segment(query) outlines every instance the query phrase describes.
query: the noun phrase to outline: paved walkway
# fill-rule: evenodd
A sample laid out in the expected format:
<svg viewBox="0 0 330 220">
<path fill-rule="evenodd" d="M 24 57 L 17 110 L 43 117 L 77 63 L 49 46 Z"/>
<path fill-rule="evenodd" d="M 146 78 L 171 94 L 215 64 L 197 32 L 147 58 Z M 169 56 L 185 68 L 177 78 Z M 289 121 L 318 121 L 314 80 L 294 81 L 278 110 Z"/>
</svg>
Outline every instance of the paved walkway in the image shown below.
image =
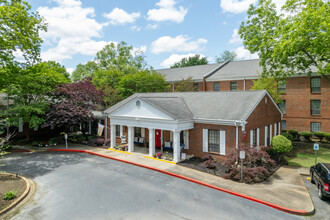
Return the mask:
<svg viewBox="0 0 330 220">
<path fill-rule="evenodd" d="M 286 167 L 282 167 L 267 180 L 266 182 L 257 184 L 245 184 L 239 183 L 192 169 L 166 162 L 145 158 L 146 154 L 140 153 L 127 154 L 106 149 L 101 148 L 70 144 L 68 149 L 88 150 L 100 154 L 120 159 L 145 165 L 172 172 L 184 176 L 200 181 L 228 190 L 232 191 L 271 203 L 291 209 L 305 211 L 309 213 L 314 212 L 314 206 L 312 201 L 300 175 L 298 168 Z M 55 149 L 55 147 L 50 148 L 20 147 L 16 146 L 15 148 L 35 150 L 36 149 L 42 150 L 51 149 Z M 65 148 L 64 146 L 56 146 L 56 149 Z"/>
</svg>

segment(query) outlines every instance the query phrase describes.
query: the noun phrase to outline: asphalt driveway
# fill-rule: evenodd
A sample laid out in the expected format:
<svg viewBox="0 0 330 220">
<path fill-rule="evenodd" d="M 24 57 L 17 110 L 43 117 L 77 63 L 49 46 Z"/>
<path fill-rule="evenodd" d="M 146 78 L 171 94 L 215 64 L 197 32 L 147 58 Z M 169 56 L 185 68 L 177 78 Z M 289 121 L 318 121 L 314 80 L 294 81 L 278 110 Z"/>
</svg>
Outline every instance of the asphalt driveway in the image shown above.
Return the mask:
<svg viewBox="0 0 330 220">
<path fill-rule="evenodd" d="M 4 161 L 7 165 L 1 168 L 8 172 L 19 173 L 31 178 L 37 183 L 37 190 L 33 200 L 23 207 L 14 219 L 244 219 L 303 219 L 302 217 L 291 215 L 257 203 L 183 180 L 143 168 L 87 154 L 69 153 L 18 153 L 9 155 Z"/>
</svg>

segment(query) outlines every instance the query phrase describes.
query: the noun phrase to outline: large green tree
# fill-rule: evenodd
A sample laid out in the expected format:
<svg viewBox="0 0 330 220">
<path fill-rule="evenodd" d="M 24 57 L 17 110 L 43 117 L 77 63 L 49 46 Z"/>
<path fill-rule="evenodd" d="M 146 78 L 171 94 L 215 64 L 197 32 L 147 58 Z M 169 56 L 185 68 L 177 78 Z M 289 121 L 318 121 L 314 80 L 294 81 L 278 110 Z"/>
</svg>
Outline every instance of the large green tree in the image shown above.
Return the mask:
<svg viewBox="0 0 330 220">
<path fill-rule="evenodd" d="M 176 84 L 175 85 L 175 92 L 183 92 L 194 91 L 195 87 L 194 86 L 194 81 L 193 81 L 191 76 L 190 76 L 188 77 L 186 78 L 188 79 L 182 79 L 181 81 Z"/>
<path fill-rule="evenodd" d="M 73 72 L 71 76 L 71 80 L 74 82 L 81 81 L 85 78 L 92 77 L 96 74 L 94 73 L 97 72 L 100 68 L 98 64 L 96 62 L 92 61 L 89 61 L 85 64 L 78 64 L 76 68 Z"/>
<path fill-rule="evenodd" d="M 226 50 L 222 52 L 219 57 L 216 57 L 216 61 L 217 63 L 221 63 L 225 62 L 229 60 L 230 61 L 236 61 L 238 60 L 237 55 L 235 52 L 236 51 L 232 51 Z"/>
<path fill-rule="evenodd" d="M 251 90 L 267 90 L 277 104 L 281 102 L 282 98 L 280 93 L 279 93 L 277 88 L 278 84 L 277 80 L 272 77 L 259 77 L 259 79 L 253 81 L 253 85 L 251 88 Z"/>
<path fill-rule="evenodd" d="M 258 53 L 260 58 L 260 64 L 263 68 L 263 74 L 272 76 L 276 78 L 284 78 L 291 75 L 300 74 L 311 74 L 314 72 L 322 76 L 329 74 L 330 70 L 329 59 L 330 61 L 330 15 L 330 2 L 322 0 L 287 0 L 285 5 L 282 8 L 282 14 L 277 14 L 275 7 L 271 0 L 259 0 L 257 7 L 251 5 L 248 11 L 248 20 L 242 23 L 239 30 L 240 37 L 243 39 L 244 46 L 252 53 Z"/>
<path fill-rule="evenodd" d="M 69 82 L 68 76 L 69 76 L 64 67 L 54 62 L 44 62 L 25 68 L 16 68 L 15 81 L 7 87 L 6 92 L 14 102 L 5 113 L 8 118 L 10 124 L 12 125 L 19 126 L 20 119 L 23 124 L 27 123 L 30 128 L 38 128 L 45 121 L 44 116 L 48 109 L 50 102 L 48 95 L 54 90 L 57 85 Z M 27 133 L 27 139 L 30 137 Z"/>
<path fill-rule="evenodd" d="M 39 31 L 46 30 L 46 26 L 43 20 L 37 12 L 32 12 L 31 7 L 26 1 L 18 0 L 0 0 L 0 66 L 8 65 L 13 62 L 15 57 L 14 52 L 22 52 L 23 56 L 29 63 L 33 63 L 34 61 L 38 60 L 40 52 L 40 44 L 43 42 L 39 35 Z"/>
<path fill-rule="evenodd" d="M 176 68 L 189 66 L 202 65 L 208 64 L 208 61 L 206 57 L 201 57 L 200 54 L 197 54 L 194 56 L 186 58 L 182 58 L 181 61 L 175 63 L 170 67 L 172 68 Z"/>
<path fill-rule="evenodd" d="M 121 42 L 117 44 L 113 43 L 108 44 L 100 51 L 96 55 L 95 59 L 85 64 L 78 65 L 72 76 L 73 81 L 79 81 L 86 77 L 92 77 L 93 84 L 97 86 L 97 88 L 102 90 L 105 95 L 103 96 L 103 100 L 107 107 L 110 107 L 123 99 L 137 92 L 151 92 L 164 91 L 166 86 L 166 82 L 163 76 L 157 73 L 148 66 L 145 60 L 145 57 L 142 51 L 134 49 L 132 46 L 128 46 L 126 42 Z"/>
<path fill-rule="evenodd" d="M 136 73 L 127 74 L 121 78 L 117 87 L 116 87 L 119 91 L 122 97 L 125 98 L 135 93 L 156 92 L 164 92 L 166 89 L 167 83 L 164 78 L 161 74 L 154 71 L 144 70 L 146 71 L 140 71 Z"/>
</svg>

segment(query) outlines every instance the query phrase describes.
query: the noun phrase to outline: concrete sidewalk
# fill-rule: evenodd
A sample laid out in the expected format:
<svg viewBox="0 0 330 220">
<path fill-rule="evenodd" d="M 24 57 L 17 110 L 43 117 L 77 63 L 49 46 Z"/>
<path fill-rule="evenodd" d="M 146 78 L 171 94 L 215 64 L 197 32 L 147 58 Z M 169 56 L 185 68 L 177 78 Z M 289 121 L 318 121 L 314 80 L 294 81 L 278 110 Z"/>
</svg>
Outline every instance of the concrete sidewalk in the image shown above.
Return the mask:
<svg viewBox="0 0 330 220">
<path fill-rule="evenodd" d="M 245 184 L 239 183 L 216 176 L 178 165 L 161 161 L 145 158 L 146 154 L 138 153 L 127 154 L 106 149 L 101 148 L 70 144 L 69 149 L 81 150 L 85 150 L 104 155 L 148 166 L 178 174 L 228 190 L 281 206 L 290 209 L 304 211 L 311 214 L 314 212 L 314 206 L 312 201 L 300 175 L 298 168 L 286 167 L 282 167 L 279 169 L 265 182 L 257 184 Z M 15 148 L 18 149 L 34 150 L 61 149 L 66 148 L 63 146 L 58 146 L 49 148 L 23 147 L 16 146 Z"/>
</svg>

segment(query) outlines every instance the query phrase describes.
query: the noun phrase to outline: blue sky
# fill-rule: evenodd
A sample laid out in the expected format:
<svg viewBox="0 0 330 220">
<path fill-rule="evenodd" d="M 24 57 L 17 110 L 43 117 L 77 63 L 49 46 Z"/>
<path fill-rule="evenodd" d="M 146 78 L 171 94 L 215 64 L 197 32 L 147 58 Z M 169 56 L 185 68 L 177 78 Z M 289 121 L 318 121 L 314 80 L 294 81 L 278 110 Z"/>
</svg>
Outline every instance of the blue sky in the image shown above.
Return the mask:
<svg viewBox="0 0 330 220">
<path fill-rule="evenodd" d="M 244 49 L 237 33 L 240 24 L 246 17 L 246 12 L 249 4 L 256 4 L 257 0 L 134 0 L 27 0 L 32 6 L 32 10 L 37 10 L 45 19 L 48 24 L 48 32 L 40 34 L 44 41 L 41 55 L 43 60 L 54 60 L 65 66 L 70 73 L 77 65 L 94 59 L 96 52 L 100 50 L 108 43 L 124 41 L 135 48 L 143 50 L 148 64 L 156 69 L 166 68 L 185 57 L 197 54 L 208 57 L 210 63 L 215 62 L 215 58 L 224 50 L 234 50 L 240 59 L 258 58 L 256 54 L 251 54 Z M 282 4 L 284 0 L 277 0 L 278 5 Z"/>
</svg>

